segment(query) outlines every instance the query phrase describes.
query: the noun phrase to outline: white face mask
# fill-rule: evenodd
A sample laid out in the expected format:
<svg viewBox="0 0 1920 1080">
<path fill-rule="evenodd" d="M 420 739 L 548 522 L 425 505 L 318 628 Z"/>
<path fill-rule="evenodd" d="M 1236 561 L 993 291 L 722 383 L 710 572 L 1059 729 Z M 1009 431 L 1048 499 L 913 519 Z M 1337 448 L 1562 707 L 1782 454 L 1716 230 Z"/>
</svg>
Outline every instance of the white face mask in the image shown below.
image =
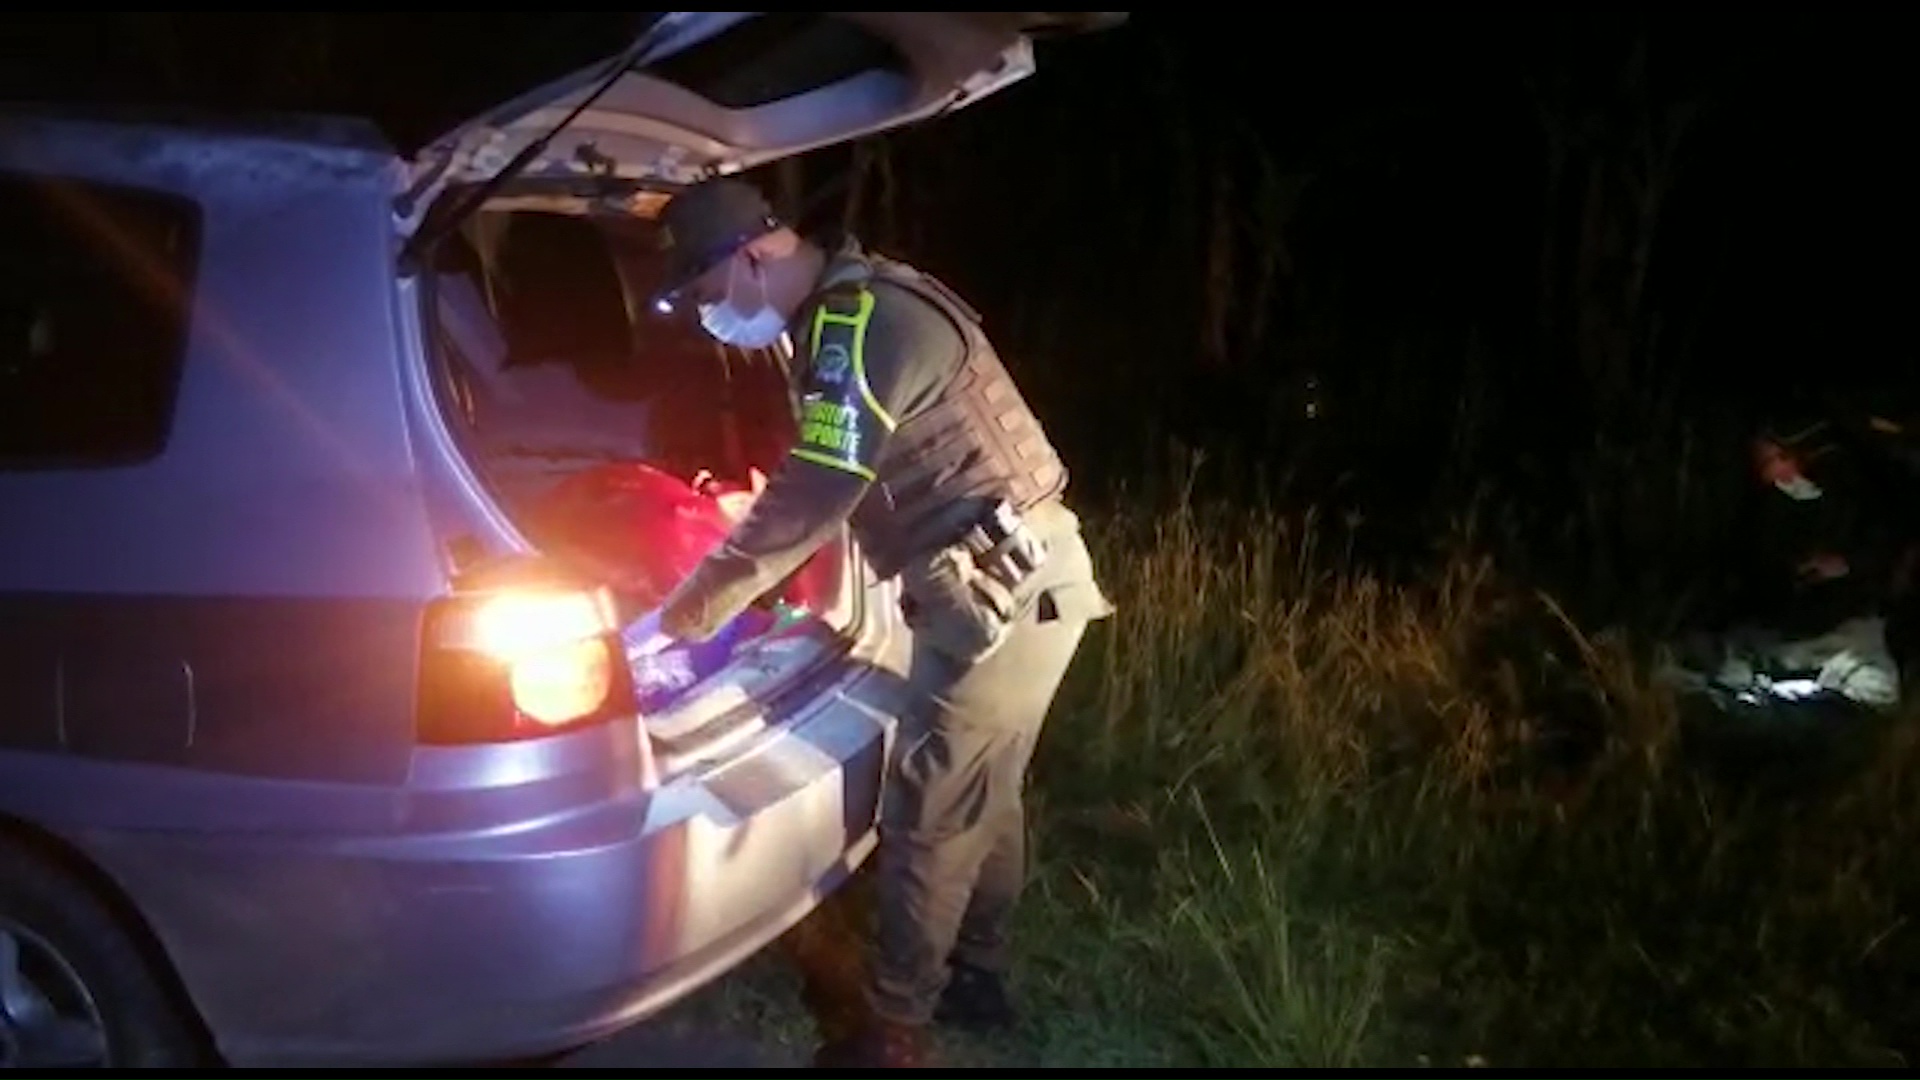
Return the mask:
<svg viewBox="0 0 1920 1080">
<path fill-rule="evenodd" d="M 726 297 L 721 302 L 699 305 L 700 322 L 706 331 L 719 341 L 742 348 L 754 349 L 768 347 L 777 341 L 785 329 L 785 318 L 769 303 L 764 278 L 756 267 L 753 271 L 759 294 L 758 303 L 749 307 L 735 299 L 739 262 L 735 260 L 730 267 Z"/>
<path fill-rule="evenodd" d="M 1796 501 L 1811 501 L 1819 499 L 1823 493 L 1819 486 L 1804 476 L 1797 475 L 1789 479 L 1775 481 L 1774 487 Z"/>
</svg>

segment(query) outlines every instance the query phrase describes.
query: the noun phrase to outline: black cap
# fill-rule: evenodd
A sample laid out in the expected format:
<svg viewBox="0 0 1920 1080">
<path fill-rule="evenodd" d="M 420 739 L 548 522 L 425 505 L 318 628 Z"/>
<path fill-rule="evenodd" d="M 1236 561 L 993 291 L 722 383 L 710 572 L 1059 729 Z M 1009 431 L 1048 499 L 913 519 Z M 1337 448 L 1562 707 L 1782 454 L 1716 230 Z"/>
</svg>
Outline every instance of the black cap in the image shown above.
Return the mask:
<svg viewBox="0 0 1920 1080">
<path fill-rule="evenodd" d="M 765 196 L 750 183 L 726 176 L 697 182 L 674 195 L 659 213 L 660 241 L 667 258 L 663 283 L 653 299 L 657 310 L 670 310 L 681 289 L 748 243 L 780 227 Z"/>
</svg>

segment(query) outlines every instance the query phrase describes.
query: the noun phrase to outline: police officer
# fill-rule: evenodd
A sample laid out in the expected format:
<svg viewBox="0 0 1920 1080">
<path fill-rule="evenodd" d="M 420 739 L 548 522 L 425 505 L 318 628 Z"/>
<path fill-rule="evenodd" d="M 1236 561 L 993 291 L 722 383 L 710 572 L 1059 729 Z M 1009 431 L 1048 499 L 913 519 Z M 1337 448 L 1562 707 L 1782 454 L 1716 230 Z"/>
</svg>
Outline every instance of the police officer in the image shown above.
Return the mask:
<svg viewBox="0 0 1920 1080">
<path fill-rule="evenodd" d="M 681 639 L 702 640 L 785 578 L 847 521 L 877 574 L 898 577 L 914 645 L 909 690 L 882 814 L 876 895 L 877 936 L 862 1021 L 846 1032 L 827 1031 L 815 1064 L 825 1067 L 916 1067 L 925 1062 L 925 1027 L 934 1019 L 997 1027 L 1013 1019 L 1004 988 L 1008 922 L 1026 872 L 1023 782 L 1046 712 L 1089 624 L 1113 610 L 1096 581 L 1077 517 L 1061 502 L 1068 473 L 965 302 L 933 278 L 845 240 L 829 251 L 777 221 L 759 190 L 737 179 L 717 178 L 681 190 L 660 213 L 670 266 L 661 307 L 694 306 L 710 335 L 741 348 L 767 347 L 790 331 L 801 359 L 798 431 L 790 456 L 731 535 L 669 595 L 662 608 L 662 632 Z"/>
</svg>

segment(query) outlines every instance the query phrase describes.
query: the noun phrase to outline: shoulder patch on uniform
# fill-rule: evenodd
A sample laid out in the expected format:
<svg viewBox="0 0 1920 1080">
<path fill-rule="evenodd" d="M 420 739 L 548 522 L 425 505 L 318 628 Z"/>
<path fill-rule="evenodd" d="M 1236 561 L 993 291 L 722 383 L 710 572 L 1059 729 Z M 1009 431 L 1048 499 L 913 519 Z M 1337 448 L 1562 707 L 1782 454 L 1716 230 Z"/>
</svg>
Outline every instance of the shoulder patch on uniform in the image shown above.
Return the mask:
<svg viewBox="0 0 1920 1080">
<path fill-rule="evenodd" d="M 837 385 L 843 383 L 850 375 L 852 363 L 851 353 L 845 345 L 837 341 L 828 341 L 821 345 L 812 362 L 814 376 L 824 384 Z"/>
<path fill-rule="evenodd" d="M 817 308 L 809 334 L 809 355 L 806 378 L 801 397 L 798 437 L 791 456 L 873 480 L 880 441 L 895 427 L 893 419 L 874 396 L 865 376 L 863 350 L 874 303 L 872 292 L 862 288 L 844 297 L 832 297 Z"/>
</svg>

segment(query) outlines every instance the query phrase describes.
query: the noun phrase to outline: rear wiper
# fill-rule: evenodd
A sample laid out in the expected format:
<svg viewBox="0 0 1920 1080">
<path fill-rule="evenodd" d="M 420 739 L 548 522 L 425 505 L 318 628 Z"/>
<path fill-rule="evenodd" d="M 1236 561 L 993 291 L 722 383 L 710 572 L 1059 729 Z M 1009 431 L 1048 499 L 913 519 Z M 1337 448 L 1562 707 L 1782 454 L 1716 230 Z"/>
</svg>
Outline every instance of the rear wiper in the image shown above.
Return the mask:
<svg viewBox="0 0 1920 1080">
<path fill-rule="evenodd" d="M 403 265 L 412 265 L 417 258 L 455 230 L 503 186 L 510 182 L 532 163 L 554 138 L 615 85 L 620 79 L 644 66 L 638 63 L 668 31 L 679 26 L 683 20 L 678 13 L 665 13 L 658 19 L 631 45 L 613 58 L 602 78 L 587 95 L 550 129 L 524 147 L 491 177 L 466 191 L 452 207 L 432 221 L 424 223 L 407 241 L 400 254 Z"/>
</svg>

